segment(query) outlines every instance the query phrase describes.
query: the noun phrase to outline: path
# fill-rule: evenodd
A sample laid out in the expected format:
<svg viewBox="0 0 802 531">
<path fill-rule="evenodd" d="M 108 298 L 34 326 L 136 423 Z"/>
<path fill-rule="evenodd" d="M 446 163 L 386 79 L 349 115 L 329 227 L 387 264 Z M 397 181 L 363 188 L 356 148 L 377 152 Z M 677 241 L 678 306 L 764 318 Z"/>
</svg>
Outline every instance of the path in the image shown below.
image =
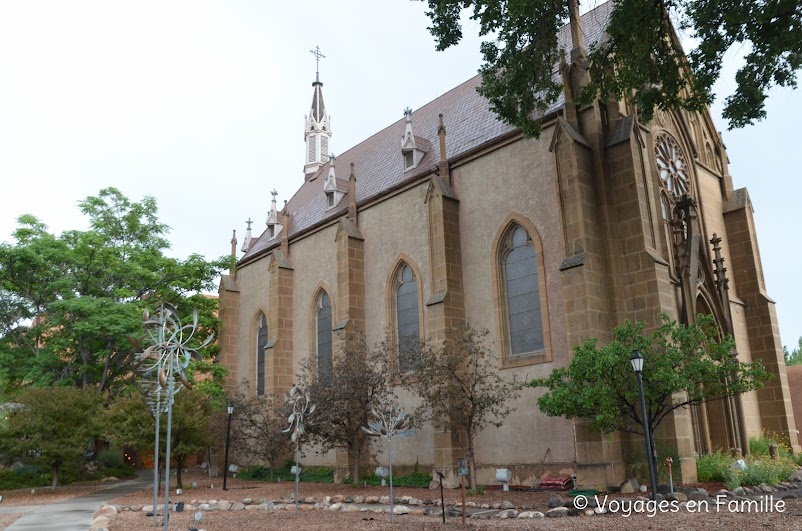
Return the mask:
<svg viewBox="0 0 802 531">
<path fill-rule="evenodd" d="M 19 519 L 6 530 L 11 531 L 87 531 L 92 523 L 92 514 L 104 504 L 113 499 L 122 496 L 144 489 L 152 485 L 153 479 L 151 470 L 139 470 L 139 478 L 122 482 L 112 487 L 89 494 L 38 507 Z"/>
</svg>

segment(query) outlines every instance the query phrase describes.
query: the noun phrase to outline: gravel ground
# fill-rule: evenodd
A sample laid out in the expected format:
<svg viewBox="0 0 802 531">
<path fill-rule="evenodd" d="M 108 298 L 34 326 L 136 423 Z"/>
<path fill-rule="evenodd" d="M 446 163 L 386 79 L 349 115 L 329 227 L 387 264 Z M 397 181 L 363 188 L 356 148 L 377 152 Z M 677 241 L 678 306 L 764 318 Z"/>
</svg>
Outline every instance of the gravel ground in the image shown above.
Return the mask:
<svg viewBox="0 0 802 531">
<path fill-rule="evenodd" d="M 11 513 L 7 514 L 0 514 L 0 529 L 5 529 L 13 523 L 19 518 L 25 514 L 23 513 Z"/>
<path fill-rule="evenodd" d="M 613 514 L 545 519 L 468 519 L 466 528 L 589 530 L 593 529 L 691 531 L 703 529 L 802 529 L 802 499 L 787 499 L 783 512 L 750 512 L 732 513 L 726 505 L 717 509 L 713 501 L 707 510 L 689 512 L 685 508 L 673 513 L 659 513 L 651 517 L 644 513 L 627 516 L 620 512 Z M 397 515 L 395 525 L 390 525 L 388 513 L 377 513 L 372 511 L 344 513 L 321 510 L 303 510 L 296 516 L 293 510 L 266 511 L 262 510 L 204 511 L 202 523 L 194 523 L 194 512 L 170 513 L 170 530 L 184 530 L 199 527 L 209 531 L 230 531 L 246 529 L 280 529 L 284 531 L 345 529 L 352 531 L 381 529 L 428 530 L 445 529 L 439 516 Z M 184 501 L 188 503 L 213 500 L 239 501 L 245 498 L 276 500 L 287 499 L 294 488 L 292 483 L 269 484 L 230 480 L 227 491 L 221 491 L 222 479 L 211 480 L 191 472 L 185 479 L 185 486 L 196 480 L 199 484 L 198 489 L 187 489 L 182 496 L 171 496 L 171 501 Z M 507 492 L 489 490 L 484 495 L 465 498 L 478 504 L 510 501 L 520 509 L 524 506 L 542 512 L 546 512 L 549 493 Z M 301 484 L 301 498 L 313 496 L 319 501 L 326 495 L 381 496 L 389 494 L 389 488 L 375 487 L 361 488 L 345 485 L 319 484 Z M 151 530 L 152 520 L 144 512 L 125 511 L 111 518 L 109 531 Z M 396 488 L 394 492 L 395 497 L 411 496 L 421 499 L 438 499 L 439 490 Z M 152 503 L 152 492 L 143 492 L 116 499 L 110 503 L 117 505 L 144 505 Z M 446 490 L 446 503 L 460 501 L 460 490 Z M 452 528 L 460 524 L 460 517 L 448 517 L 447 526 Z"/>
</svg>

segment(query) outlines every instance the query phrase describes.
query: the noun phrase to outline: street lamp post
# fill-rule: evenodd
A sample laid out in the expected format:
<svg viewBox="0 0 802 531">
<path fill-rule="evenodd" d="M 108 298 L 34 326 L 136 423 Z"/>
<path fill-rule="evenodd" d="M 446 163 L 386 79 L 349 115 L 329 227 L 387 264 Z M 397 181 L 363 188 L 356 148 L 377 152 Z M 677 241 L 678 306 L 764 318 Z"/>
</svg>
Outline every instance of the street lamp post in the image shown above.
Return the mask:
<svg viewBox="0 0 802 531">
<path fill-rule="evenodd" d="M 234 406 L 233 402 L 229 401 L 227 405 L 228 420 L 227 429 L 225 452 L 224 465 L 224 473 L 223 490 L 227 490 L 227 483 L 228 463 L 230 436 L 232 416 L 234 411 Z"/>
<path fill-rule="evenodd" d="M 637 378 L 643 426 L 645 437 L 646 454 L 650 481 L 651 485 L 651 500 L 655 501 L 657 492 L 656 469 L 652 448 L 652 439 L 649 424 L 642 379 L 642 373 L 644 361 L 643 355 L 638 349 L 634 349 L 631 356 L 630 361 Z"/>
</svg>

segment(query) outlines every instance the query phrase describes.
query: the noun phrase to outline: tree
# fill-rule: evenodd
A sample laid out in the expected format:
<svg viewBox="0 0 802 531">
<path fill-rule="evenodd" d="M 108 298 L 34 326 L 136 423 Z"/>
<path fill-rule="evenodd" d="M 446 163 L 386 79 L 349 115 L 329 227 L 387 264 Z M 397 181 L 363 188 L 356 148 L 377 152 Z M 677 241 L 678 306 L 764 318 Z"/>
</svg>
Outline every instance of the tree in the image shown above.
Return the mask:
<svg viewBox="0 0 802 531">
<path fill-rule="evenodd" d="M 504 420 L 515 408 L 509 404 L 518 397 L 525 384 L 514 374 L 502 378 L 497 368 L 495 354 L 486 348 L 485 341 L 489 331 L 476 329 L 469 323 L 456 327 L 453 341 L 444 343 L 440 348 L 422 347 L 419 367 L 412 377 L 405 380 L 404 385 L 419 395 L 424 401 L 414 414 L 418 422 L 433 421 L 442 429 L 462 434 L 460 442 L 470 463 L 471 488 L 476 489 L 475 436 L 488 426 L 500 427 Z"/>
<path fill-rule="evenodd" d="M 233 438 L 236 442 L 237 454 L 248 460 L 267 462 L 270 473 L 270 480 L 273 480 L 274 468 L 291 455 L 293 447 L 289 437 L 283 431 L 287 426 L 287 417 L 289 413 L 281 400 L 273 396 L 255 397 L 248 397 L 245 392 L 241 391 L 235 395 L 233 401 L 236 413 Z M 243 387 L 247 387 L 247 382 L 243 382 Z"/>
<path fill-rule="evenodd" d="M 748 49 L 745 65 L 736 74 L 737 90 L 726 99 L 724 114 L 731 129 L 746 126 L 765 117 L 765 99 L 772 86 L 797 87 L 796 74 L 802 64 L 802 10 L 796 0 L 780 0 L 773 2 L 740 0 L 726 4 L 716 0 L 615 0 L 605 38 L 589 51 L 590 83 L 583 88 L 578 104 L 586 104 L 598 98 L 628 99 L 637 106 L 644 121 L 650 121 L 654 108 L 699 110 L 713 101 L 712 87 L 721 72 L 723 58 L 728 49 Z M 472 9 L 471 19 L 478 21 L 480 36 L 489 38 L 480 44 L 484 62 L 480 69 L 482 84 L 478 91 L 489 100 L 493 111 L 505 122 L 521 128 L 526 136 L 535 136 L 540 132 L 535 113 L 542 113 L 556 100 L 561 88 L 554 78 L 555 67 L 560 59 L 557 30 L 568 21 L 570 10 L 578 17 L 578 0 L 428 0 L 429 16 L 437 50 L 444 50 L 458 43 L 462 37 L 460 15 L 464 9 Z M 699 43 L 686 56 L 671 24 L 671 19 Z"/>
<path fill-rule="evenodd" d="M 69 387 L 28 388 L 17 395 L 16 400 L 19 405 L 8 413 L 7 427 L 0 433 L 0 448 L 5 454 L 24 461 L 42 465 L 52 471 L 51 489 L 55 491 L 60 473 L 64 465 L 79 462 L 85 453 L 93 448 L 95 438 L 99 432 L 102 409 L 102 397 L 96 390 Z"/>
<path fill-rule="evenodd" d="M 711 316 L 699 315 L 695 323 L 688 325 L 679 324 L 663 314 L 663 322 L 652 334 L 643 335 L 645 324 L 626 322 L 614 329 L 613 340 L 599 349 L 596 338 L 574 348 L 574 355 L 568 367 L 554 369 L 548 378 L 532 380 L 531 387 L 546 387 L 548 391 L 538 399 L 538 407 L 548 415 L 590 420 L 590 428 L 604 433 L 623 431 L 643 435 L 638 386 L 630 361 L 633 350 L 638 349 L 644 357 L 642 377 L 650 429 L 653 433 L 664 419 L 675 410 L 759 389 L 770 377 L 760 361 L 749 363 L 739 362 L 734 356 L 734 340 L 729 336 L 720 339 L 718 327 Z"/>
<path fill-rule="evenodd" d="M 0 387 L 0 393 L 10 393 L 19 387 L 78 384 L 83 387 L 99 386 L 101 391 L 117 384 L 129 374 L 136 350 L 129 340 L 143 335 L 141 315 L 144 307 L 167 301 L 188 312 L 197 307 L 202 310 L 201 324 L 213 332 L 218 325 L 216 314 L 217 301 L 198 294 L 214 288 L 214 281 L 224 263 L 224 258 L 209 263 L 197 254 L 181 261 L 164 255 L 170 244 L 165 237 L 169 228 L 158 221 L 156 200 L 147 196 L 140 202 L 131 202 L 116 189 L 108 188 L 80 203 L 81 211 L 90 218 L 88 231 L 67 231 L 58 236 L 48 233 L 46 226 L 30 215 L 20 216 L 13 243 L 0 243 Z"/>
<path fill-rule="evenodd" d="M 783 349 L 786 365 L 802 365 L 802 336 L 798 340 L 797 348 L 796 348 L 791 351 L 788 350 L 787 346 L 783 346 Z"/>
<path fill-rule="evenodd" d="M 171 437 L 171 457 L 175 462 L 178 488 L 182 488 L 182 471 L 188 458 L 215 444 L 215 438 L 210 423 L 213 411 L 211 397 L 201 392 L 183 388 L 176 396 L 173 406 Z M 154 450 L 155 428 L 155 420 L 138 391 L 120 394 L 109 407 L 106 413 L 102 436 L 116 446 L 141 448 Z M 161 411 L 159 455 L 162 463 L 166 453 L 166 442 L 167 420 L 166 413 Z"/>
<path fill-rule="evenodd" d="M 344 449 L 353 462 L 352 479 L 356 484 L 359 480 L 360 462 L 366 447 L 367 436 L 362 427 L 367 426 L 371 411 L 389 396 L 387 356 L 386 341 L 371 350 L 362 334 L 352 334 L 342 342 L 342 346 L 333 359 L 331 372 L 326 374 L 316 374 L 307 366 L 303 367 L 300 376 L 300 387 L 309 389 L 312 404 L 318 406 L 306 426 L 307 434 L 325 450 L 340 448 Z"/>
</svg>

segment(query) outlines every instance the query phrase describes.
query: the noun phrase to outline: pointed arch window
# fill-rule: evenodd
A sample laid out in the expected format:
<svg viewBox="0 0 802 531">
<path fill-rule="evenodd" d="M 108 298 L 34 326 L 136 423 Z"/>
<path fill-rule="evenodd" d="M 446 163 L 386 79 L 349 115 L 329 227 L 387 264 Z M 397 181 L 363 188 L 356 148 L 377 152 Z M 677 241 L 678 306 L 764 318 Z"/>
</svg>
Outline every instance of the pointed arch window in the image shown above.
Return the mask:
<svg viewBox="0 0 802 531">
<path fill-rule="evenodd" d="M 398 361 L 398 367 L 401 373 L 414 372 L 419 367 L 417 358 L 420 339 L 420 326 L 418 284 L 412 269 L 408 264 L 402 264 L 396 276 L 395 301 L 396 333 Z"/>
<path fill-rule="evenodd" d="M 544 334 L 541 307 L 541 299 L 536 250 L 530 236 L 524 228 L 517 224 L 512 226 L 503 242 L 501 253 L 501 270 L 503 277 L 502 283 L 506 333 L 509 340 L 509 355 L 512 359 L 544 350 Z"/>
<path fill-rule="evenodd" d="M 327 293 L 323 290 L 318 299 L 318 308 L 316 314 L 316 352 L 318 377 L 325 378 L 331 374 L 332 368 L 332 310 L 329 297 Z"/>
<path fill-rule="evenodd" d="M 259 326 L 257 333 L 256 370 L 256 390 L 258 396 L 264 396 L 265 390 L 265 349 L 267 345 L 268 335 L 268 327 L 264 313 L 260 313 Z"/>
</svg>

